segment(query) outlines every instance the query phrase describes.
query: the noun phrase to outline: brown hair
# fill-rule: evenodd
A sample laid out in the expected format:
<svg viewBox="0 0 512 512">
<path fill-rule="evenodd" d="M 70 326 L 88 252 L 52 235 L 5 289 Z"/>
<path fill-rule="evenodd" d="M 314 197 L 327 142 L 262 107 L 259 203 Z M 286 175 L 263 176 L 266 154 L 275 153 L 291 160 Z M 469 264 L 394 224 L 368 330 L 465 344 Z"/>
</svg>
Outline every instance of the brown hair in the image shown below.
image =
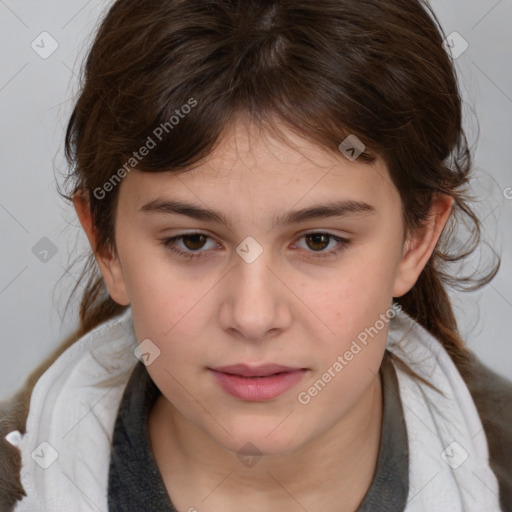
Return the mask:
<svg viewBox="0 0 512 512">
<path fill-rule="evenodd" d="M 454 208 L 448 224 L 434 252 L 412 290 L 397 300 L 405 311 L 441 341 L 464 376 L 468 368 L 469 352 L 460 335 L 445 285 L 450 284 L 476 288 L 490 281 L 498 271 L 499 261 L 480 279 L 453 277 L 448 271 L 449 264 L 463 259 L 474 251 L 480 240 L 480 223 L 468 204 L 467 188 L 472 161 L 461 119 L 461 98 L 453 63 L 443 46 L 443 30 L 428 4 L 415 0 L 249 0 L 242 2 L 231 0 L 116 0 L 101 24 L 82 70 L 80 93 L 67 128 L 65 150 L 71 171 L 66 179 L 72 182 L 68 201 L 80 190 L 88 195 L 97 237 L 97 251 L 115 250 L 114 220 L 119 189 L 112 180 L 133 168 L 146 172 L 186 172 L 212 152 L 230 121 L 241 114 L 276 134 L 274 119 L 279 119 L 292 131 L 339 155 L 339 143 L 353 133 L 367 146 L 361 159 L 371 163 L 377 155 L 383 158 L 402 199 L 404 224 L 409 230 L 419 226 L 427 217 L 433 196 L 442 192 L 454 197 Z M 88 278 L 81 301 L 78 337 L 126 309 L 109 297 L 92 252 L 80 279 Z M 472 223 L 470 244 L 456 255 L 448 252 L 448 243 L 461 219 Z M 158 144 L 143 158 L 134 160 L 134 152 L 148 143 L 149 137 Z"/>
</svg>

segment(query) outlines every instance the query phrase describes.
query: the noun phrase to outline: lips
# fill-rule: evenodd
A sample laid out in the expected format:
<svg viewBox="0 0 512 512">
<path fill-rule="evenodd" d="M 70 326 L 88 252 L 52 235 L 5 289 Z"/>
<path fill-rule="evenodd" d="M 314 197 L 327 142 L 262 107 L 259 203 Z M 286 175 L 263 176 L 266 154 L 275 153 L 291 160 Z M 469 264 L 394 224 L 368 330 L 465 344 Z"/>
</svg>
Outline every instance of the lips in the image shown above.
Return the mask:
<svg viewBox="0 0 512 512">
<path fill-rule="evenodd" d="M 210 369 L 216 381 L 224 391 L 238 399 L 250 401 L 266 401 L 277 397 L 295 385 L 300 381 L 307 370 L 303 368 L 297 368 L 274 364 L 258 366 L 250 366 L 242 364 L 238 364 Z"/>
<path fill-rule="evenodd" d="M 242 364 L 228 366 L 212 369 L 216 371 L 227 374 L 236 375 L 243 377 L 266 377 L 280 373 L 290 372 L 298 370 L 300 369 L 274 364 L 252 367 Z"/>
</svg>

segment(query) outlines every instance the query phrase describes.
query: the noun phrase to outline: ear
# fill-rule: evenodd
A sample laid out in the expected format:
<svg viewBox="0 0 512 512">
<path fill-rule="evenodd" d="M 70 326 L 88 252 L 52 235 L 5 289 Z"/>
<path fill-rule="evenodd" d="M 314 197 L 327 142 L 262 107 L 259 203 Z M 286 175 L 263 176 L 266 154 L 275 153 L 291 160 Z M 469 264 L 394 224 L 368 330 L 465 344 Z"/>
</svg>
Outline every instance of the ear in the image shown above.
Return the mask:
<svg viewBox="0 0 512 512">
<path fill-rule="evenodd" d="M 432 254 L 444 228 L 449 218 L 453 204 L 453 197 L 443 194 L 439 194 L 434 197 L 428 218 L 423 225 L 409 234 L 404 244 L 403 255 L 398 267 L 393 289 L 393 297 L 400 297 L 409 292 L 416 282 Z"/>
<path fill-rule="evenodd" d="M 80 222 L 82 227 L 86 234 L 107 287 L 110 297 L 117 303 L 124 306 L 129 305 L 130 301 L 127 292 L 124 278 L 120 261 L 115 251 L 111 250 L 105 250 L 100 253 L 97 249 L 97 238 L 94 224 L 93 223 L 88 194 L 86 191 L 78 191 L 74 195 L 72 200 Z"/>
</svg>

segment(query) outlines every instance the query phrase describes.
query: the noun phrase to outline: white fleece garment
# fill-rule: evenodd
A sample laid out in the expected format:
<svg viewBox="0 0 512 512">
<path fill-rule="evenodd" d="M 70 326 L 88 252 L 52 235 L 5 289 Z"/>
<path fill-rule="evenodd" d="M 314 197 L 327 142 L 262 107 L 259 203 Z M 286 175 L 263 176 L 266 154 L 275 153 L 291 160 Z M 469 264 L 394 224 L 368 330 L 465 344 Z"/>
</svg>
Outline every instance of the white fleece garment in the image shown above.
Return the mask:
<svg viewBox="0 0 512 512">
<path fill-rule="evenodd" d="M 73 344 L 50 366 L 37 382 L 32 393 L 25 435 L 21 436 L 17 430 L 5 437 L 20 449 L 22 458 L 21 482 L 28 495 L 16 505 L 15 512 L 62 512 L 108 511 L 107 497 L 111 442 L 118 409 L 129 378 L 137 362 L 134 352 L 138 345 L 134 332 L 131 307 L 122 314 L 100 325 Z M 446 351 L 438 341 L 401 310 L 390 323 L 387 348 L 402 359 L 417 373 L 444 393 L 446 398 L 422 383 L 410 378 L 395 364 L 408 435 L 409 451 L 409 495 L 405 512 L 500 512 L 497 479 L 489 466 L 487 441 L 480 418 L 467 386 Z"/>
</svg>

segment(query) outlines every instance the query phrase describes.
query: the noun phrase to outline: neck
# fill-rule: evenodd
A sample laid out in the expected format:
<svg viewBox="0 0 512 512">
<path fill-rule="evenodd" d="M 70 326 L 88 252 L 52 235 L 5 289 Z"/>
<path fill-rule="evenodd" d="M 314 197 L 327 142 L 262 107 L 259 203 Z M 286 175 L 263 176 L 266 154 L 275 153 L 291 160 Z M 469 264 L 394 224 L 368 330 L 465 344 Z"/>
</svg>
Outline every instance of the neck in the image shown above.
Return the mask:
<svg viewBox="0 0 512 512">
<path fill-rule="evenodd" d="M 201 429 L 187 421 L 162 394 L 150 412 L 148 423 L 151 445 L 166 488 L 177 510 L 190 510 L 192 504 L 202 511 L 217 510 L 239 510 L 242 502 L 247 511 L 247 497 L 251 495 L 251 503 L 255 510 L 279 509 L 285 511 L 300 510 L 300 505 L 307 510 L 321 510 L 337 512 L 351 512 L 355 510 L 370 487 L 378 457 L 382 424 L 382 387 L 379 373 L 354 407 L 335 425 L 320 436 L 292 452 L 277 456 L 264 456 L 241 463 L 237 455 L 220 445 Z"/>
</svg>

